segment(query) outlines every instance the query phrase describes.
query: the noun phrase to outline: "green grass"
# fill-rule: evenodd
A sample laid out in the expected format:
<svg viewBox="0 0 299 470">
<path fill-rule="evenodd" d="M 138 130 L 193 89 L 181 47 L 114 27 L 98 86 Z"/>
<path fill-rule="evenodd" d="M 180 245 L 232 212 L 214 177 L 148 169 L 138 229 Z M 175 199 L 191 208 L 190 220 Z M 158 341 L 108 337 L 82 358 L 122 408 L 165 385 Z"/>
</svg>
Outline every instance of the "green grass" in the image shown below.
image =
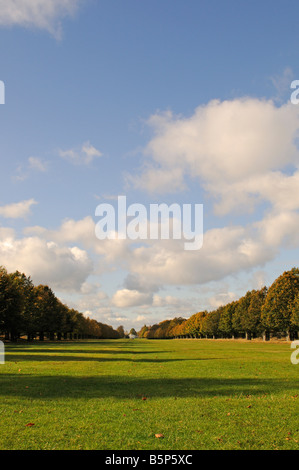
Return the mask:
<svg viewBox="0 0 299 470">
<path fill-rule="evenodd" d="M 87 342 L 6 345 L 6 363 L 0 366 L 0 449 L 70 449 L 139 450 L 247 449 L 299 449 L 298 381 L 299 365 L 293 365 L 290 360 L 290 344 L 234 341 L 190 340 L 112 340 Z M 164 434 L 164 438 L 155 438 L 156 433 Z"/>
</svg>

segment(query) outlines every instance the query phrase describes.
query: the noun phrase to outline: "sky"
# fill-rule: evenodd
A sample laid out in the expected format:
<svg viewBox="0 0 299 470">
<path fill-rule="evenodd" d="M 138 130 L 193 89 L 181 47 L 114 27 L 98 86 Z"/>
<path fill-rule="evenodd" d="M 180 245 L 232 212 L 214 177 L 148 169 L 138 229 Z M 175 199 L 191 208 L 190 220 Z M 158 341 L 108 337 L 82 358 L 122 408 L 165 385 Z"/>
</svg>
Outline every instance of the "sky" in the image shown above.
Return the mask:
<svg viewBox="0 0 299 470">
<path fill-rule="evenodd" d="M 186 318 L 201 310 L 212 310 L 240 297 L 250 290 L 268 286 L 284 271 L 298 265 L 299 243 L 299 139 L 299 105 L 291 101 L 291 83 L 299 78 L 299 34 L 298 25 L 299 5 L 296 0 L 187 0 L 0 0 L 0 80 L 5 86 L 5 104 L 0 104 L 0 263 L 11 272 L 18 269 L 30 276 L 34 284 L 48 284 L 62 301 L 90 317 L 113 326 L 136 329 L 178 316 Z M 181 239 L 97 239 L 96 207 L 108 203 L 117 211 L 118 196 L 126 196 L 128 206 L 137 202 L 147 208 L 152 204 L 203 204 L 203 244 L 199 250 L 185 250 Z"/>
</svg>

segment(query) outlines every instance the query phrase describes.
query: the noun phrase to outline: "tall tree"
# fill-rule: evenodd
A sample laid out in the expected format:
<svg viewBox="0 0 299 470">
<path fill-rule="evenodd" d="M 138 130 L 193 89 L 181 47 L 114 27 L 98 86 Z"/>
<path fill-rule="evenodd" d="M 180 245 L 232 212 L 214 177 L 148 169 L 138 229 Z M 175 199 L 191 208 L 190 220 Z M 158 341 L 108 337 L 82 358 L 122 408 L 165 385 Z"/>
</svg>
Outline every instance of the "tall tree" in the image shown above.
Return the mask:
<svg viewBox="0 0 299 470">
<path fill-rule="evenodd" d="M 125 334 L 124 328 L 121 324 L 119 327 L 118 326 L 116 330 L 119 334 L 120 339 L 121 338 L 124 338 Z"/>
<path fill-rule="evenodd" d="M 185 324 L 185 333 L 190 335 L 194 337 L 200 337 L 202 334 L 202 327 L 205 316 L 206 318 L 207 311 L 202 311 L 204 312 L 199 312 L 195 314 L 194 314 L 188 319 L 187 320 Z"/>
<path fill-rule="evenodd" d="M 12 275 L 7 273 L 7 271 L 3 266 L 0 269 L 0 328 L 5 334 L 6 339 L 10 339 L 14 342 L 17 338 L 23 325 L 22 316 L 24 305 L 24 298 L 21 291 L 18 287 L 18 284 Z"/>
<path fill-rule="evenodd" d="M 289 271 L 286 271 L 274 281 L 268 291 L 262 310 L 262 322 L 264 327 L 274 333 L 287 333 L 288 337 L 291 338 L 296 330 L 291 320 L 293 313 L 295 299 L 299 292 L 299 268 L 294 268 Z"/>
<path fill-rule="evenodd" d="M 295 332 L 295 337 L 299 336 L 298 335 L 299 327 L 299 292 L 295 297 L 292 310 L 291 321 L 292 328 Z"/>
<path fill-rule="evenodd" d="M 54 338 L 54 334 L 57 330 L 61 326 L 56 324 L 60 321 L 58 303 L 57 299 L 55 295 L 49 286 L 45 285 L 39 285 L 35 287 L 34 306 L 35 327 L 39 334 L 39 339 L 43 342 L 46 333 L 48 333 L 51 340 L 55 339 Z"/>
<path fill-rule="evenodd" d="M 129 333 L 130 334 L 136 336 L 137 336 L 137 333 L 135 329 L 133 328 L 132 327 Z"/>
<path fill-rule="evenodd" d="M 216 310 L 209 312 L 206 316 L 203 321 L 202 330 L 203 334 L 207 336 L 211 336 L 215 339 L 219 334 L 219 323 L 223 307 L 221 307 Z"/>
<path fill-rule="evenodd" d="M 234 335 L 234 330 L 232 324 L 232 320 L 237 304 L 238 306 L 237 302 L 231 302 L 223 307 L 223 308 L 219 322 L 219 330 L 225 337 L 229 337 L 233 335 Z"/>
<path fill-rule="evenodd" d="M 261 334 L 262 330 L 261 317 L 261 313 L 263 305 L 264 305 L 267 293 L 267 289 L 268 288 L 264 287 L 259 290 L 255 290 L 251 291 L 250 302 L 247 310 L 244 315 L 242 322 L 243 327 L 249 336 L 250 337 L 256 335 Z"/>
<path fill-rule="evenodd" d="M 18 291 L 22 298 L 22 307 L 21 320 L 19 324 L 19 328 L 20 332 L 27 334 L 28 341 L 32 340 L 35 334 L 35 329 L 33 313 L 34 307 L 34 286 L 32 280 L 23 273 L 16 271 L 10 275 L 14 282 Z"/>
<path fill-rule="evenodd" d="M 248 335 L 248 333 L 246 329 L 246 325 L 244 321 L 244 319 L 248 313 L 248 309 L 250 304 L 251 298 L 251 291 L 249 291 L 244 295 L 246 296 L 241 297 L 237 302 L 236 308 L 234 310 L 232 318 L 232 327 L 235 332 L 240 335 L 244 334 Z"/>
</svg>

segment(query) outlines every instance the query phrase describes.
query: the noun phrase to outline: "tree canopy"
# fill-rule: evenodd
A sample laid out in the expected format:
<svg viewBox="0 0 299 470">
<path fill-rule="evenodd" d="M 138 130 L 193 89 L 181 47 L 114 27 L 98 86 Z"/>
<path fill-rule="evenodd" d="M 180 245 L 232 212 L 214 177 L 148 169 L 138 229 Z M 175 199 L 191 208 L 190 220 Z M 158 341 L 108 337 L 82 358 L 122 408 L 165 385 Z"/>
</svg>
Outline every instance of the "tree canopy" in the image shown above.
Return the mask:
<svg viewBox="0 0 299 470">
<path fill-rule="evenodd" d="M 258 290 L 250 290 L 238 300 L 229 303 L 209 312 L 203 311 L 194 314 L 187 318 L 175 318 L 171 320 L 164 320 L 158 324 L 143 327 L 139 332 L 139 337 L 150 338 L 200 337 L 217 338 L 244 337 L 249 339 L 271 334 L 278 336 L 285 335 L 291 339 L 297 338 L 299 329 L 299 268 L 293 268 L 277 278 L 269 288 L 265 286 Z"/>
<path fill-rule="evenodd" d="M 111 326 L 86 317 L 80 312 L 62 303 L 56 296 L 50 287 L 46 285 L 34 285 L 31 279 L 24 274 L 17 271 L 13 273 L 8 273 L 5 267 L 0 267 L 0 334 L 5 335 L 5 339 L 14 341 L 23 336 L 27 336 L 27 340 L 32 340 L 38 336 L 41 341 L 46 338 L 50 340 L 61 339 L 109 338 L 114 339 L 122 337 L 123 327 L 119 327 L 118 331 Z"/>
</svg>

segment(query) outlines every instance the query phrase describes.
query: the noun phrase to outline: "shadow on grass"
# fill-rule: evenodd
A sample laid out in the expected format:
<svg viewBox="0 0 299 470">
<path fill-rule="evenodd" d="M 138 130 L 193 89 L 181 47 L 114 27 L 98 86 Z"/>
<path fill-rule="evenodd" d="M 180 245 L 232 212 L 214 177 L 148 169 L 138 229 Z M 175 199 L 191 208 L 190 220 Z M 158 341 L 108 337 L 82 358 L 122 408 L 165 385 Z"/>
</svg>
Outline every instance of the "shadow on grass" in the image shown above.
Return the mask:
<svg viewBox="0 0 299 470">
<path fill-rule="evenodd" d="M 298 382 L 287 383 L 283 380 L 273 379 L 242 378 L 236 379 L 198 378 L 165 378 L 161 379 L 149 378 L 138 378 L 115 376 L 91 377 L 47 376 L 19 375 L 15 374 L 0 374 L 0 396 L 19 397 L 26 397 L 30 399 L 56 399 L 63 398 L 84 399 L 107 398 L 128 399 L 145 397 L 149 400 L 153 398 L 174 397 L 209 397 L 258 395 L 275 394 L 298 388 Z"/>
<path fill-rule="evenodd" d="M 24 353 L 24 359 L 28 355 L 39 353 L 39 355 L 43 355 L 47 354 L 54 355 L 57 353 L 70 354 L 120 354 L 132 355 L 143 354 L 156 354 L 167 353 L 170 351 L 162 350 L 164 351 L 154 350 L 150 351 L 138 350 L 128 350 L 118 349 L 114 350 L 110 349 L 82 349 L 52 348 L 29 348 L 11 347 L 6 349 L 6 354 L 12 357 L 20 353 Z"/>
<path fill-rule="evenodd" d="M 13 363 L 30 361 L 31 362 L 59 362 L 63 363 L 71 361 L 74 362 L 85 362 L 83 361 L 92 362 L 131 362 L 138 363 L 136 362 L 151 363 L 164 363 L 168 362 L 189 361 L 220 359 L 221 358 L 175 358 L 171 359 L 147 358 L 142 358 L 138 359 L 134 357 L 132 358 L 130 354 L 126 357 L 100 357 L 93 353 L 95 355 L 88 355 L 84 356 L 67 354 L 59 355 L 52 351 L 52 354 L 21 354 L 23 355 L 5 353 L 5 362 L 7 363 L 11 362 Z M 79 352 L 82 354 L 82 351 Z"/>
</svg>

